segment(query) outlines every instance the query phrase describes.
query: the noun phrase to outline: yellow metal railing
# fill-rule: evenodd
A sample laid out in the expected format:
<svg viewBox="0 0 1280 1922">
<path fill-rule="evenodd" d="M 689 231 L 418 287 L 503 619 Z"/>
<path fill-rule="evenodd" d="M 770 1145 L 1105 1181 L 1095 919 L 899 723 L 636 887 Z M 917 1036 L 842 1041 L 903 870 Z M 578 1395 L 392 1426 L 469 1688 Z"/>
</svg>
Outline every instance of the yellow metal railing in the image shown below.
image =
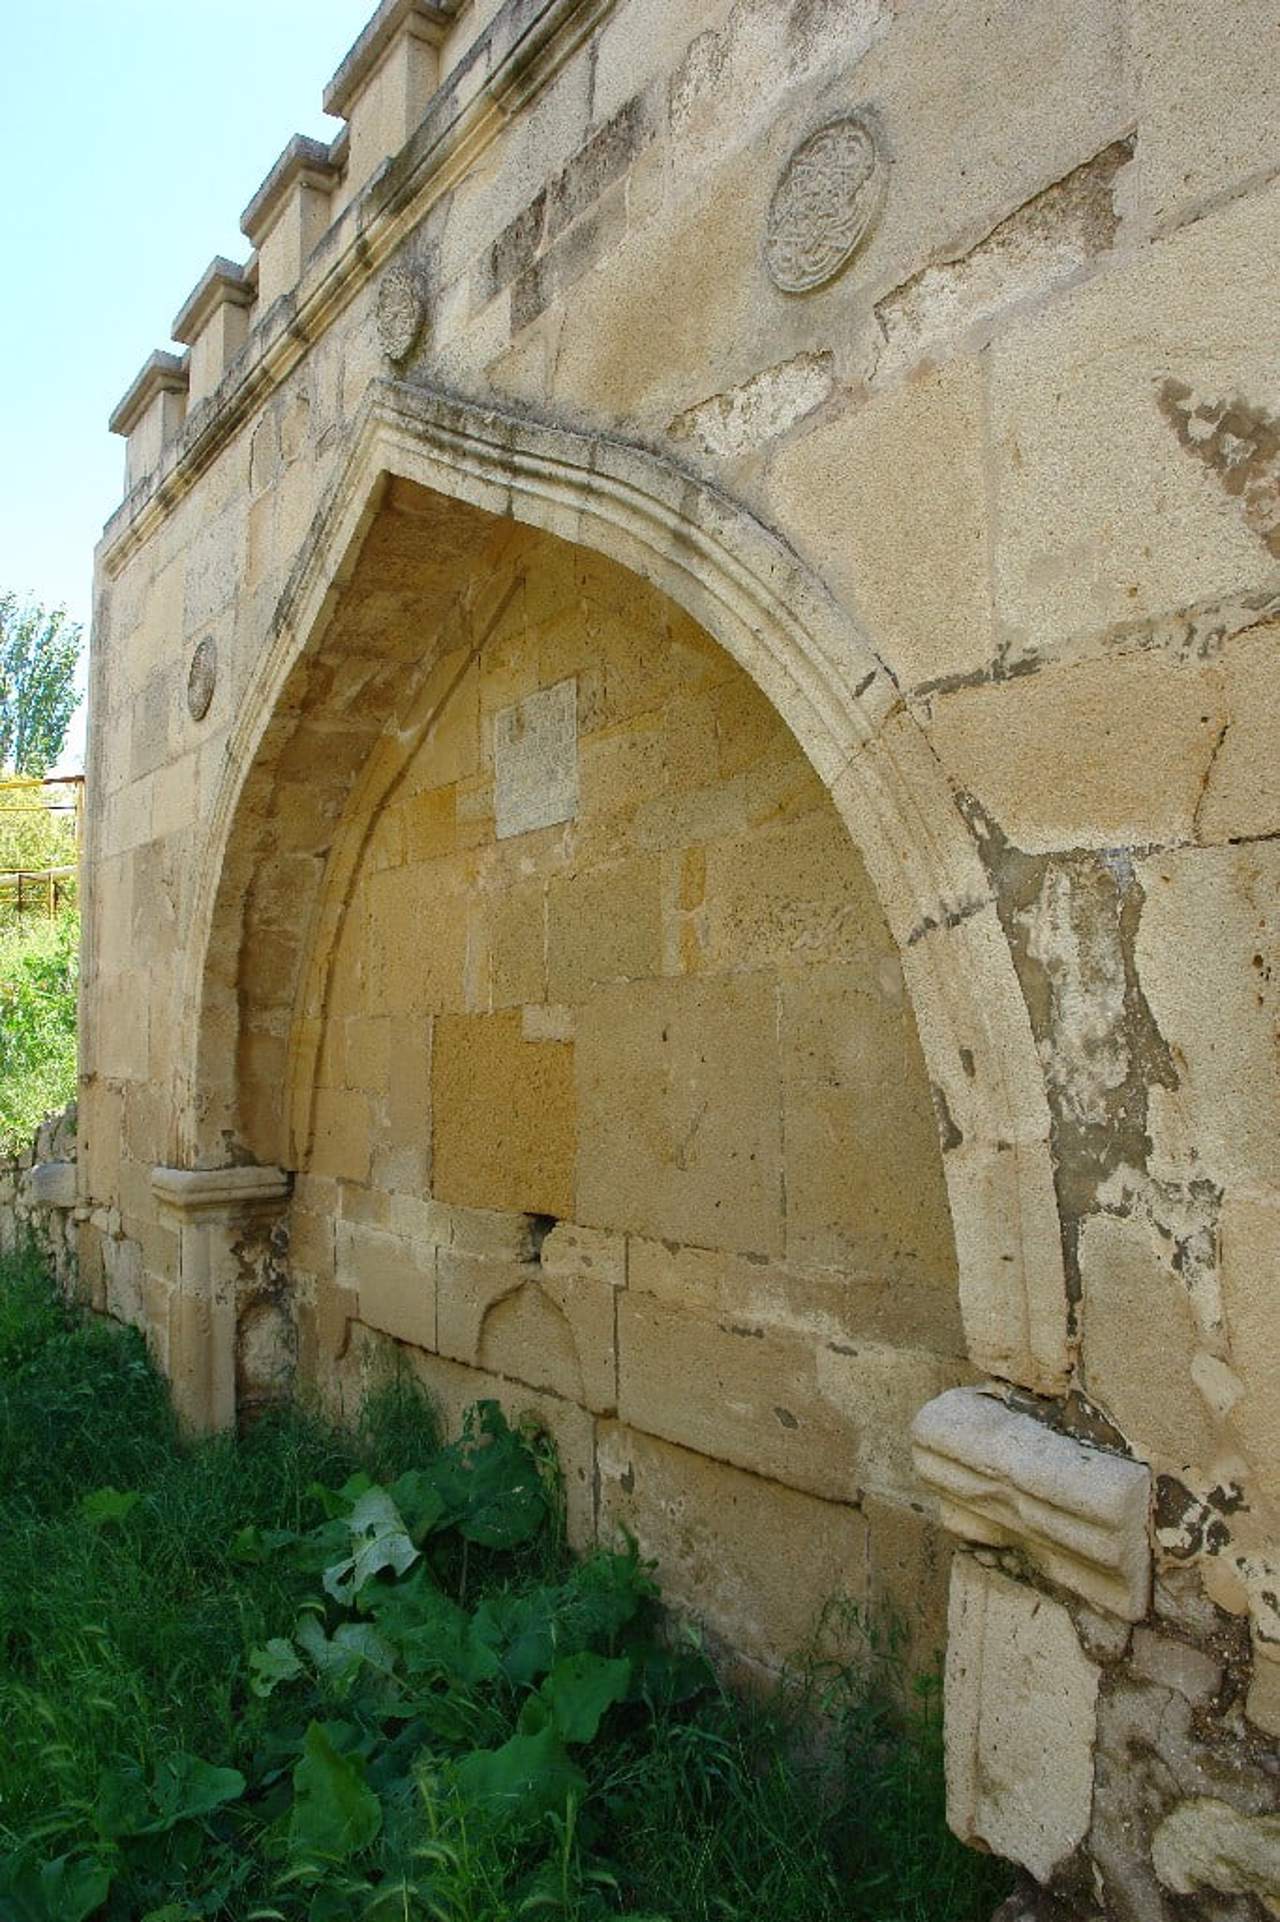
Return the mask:
<svg viewBox="0 0 1280 1922">
<path fill-rule="evenodd" d="M 0 814 L 39 814 L 71 817 L 74 853 L 79 859 L 84 795 L 84 776 L 78 775 L 44 777 L 18 776 L 0 777 Z M 41 868 L 0 870 L 0 912 L 45 912 L 52 918 L 72 897 L 78 871 L 76 863 Z M 66 798 L 44 798 L 49 790 L 64 789 Z"/>
</svg>

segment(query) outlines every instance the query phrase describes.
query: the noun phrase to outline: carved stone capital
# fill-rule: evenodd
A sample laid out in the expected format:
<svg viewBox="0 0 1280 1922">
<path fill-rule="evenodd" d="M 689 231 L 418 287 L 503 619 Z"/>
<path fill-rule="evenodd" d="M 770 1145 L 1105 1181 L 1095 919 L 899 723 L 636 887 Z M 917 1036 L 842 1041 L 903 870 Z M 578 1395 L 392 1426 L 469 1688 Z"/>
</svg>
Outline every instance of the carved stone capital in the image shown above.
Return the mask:
<svg viewBox="0 0 1280 1922">
<path fill-rule="evenodd" d="M 966 1542 L 1019 1548 L 1053 1580 L 1128 1621 L 1145 1616 L 1150 1600 L 1151 1565 L 1148 1532 L 1150 1472 L 1146 1466 L 1076 1441 L 1009 1407 L 994 1395 L 965 1387 L 945 1392 L 922 1409 L 913 1426 L 913 1455 L 917 1475 L 938 1499 L 942 1524 Z"/>
<path fill-rule="evenodd" d="M 233 1209 L 257 1203 L 280 1200 L 289 1194 L 290 1176 L 276 1167 L 240 1166 L 209 1170 L 155 1167 L 151 1177 L 152 1191 L 162 1203 L 184 1214 Z"/>
</svg>

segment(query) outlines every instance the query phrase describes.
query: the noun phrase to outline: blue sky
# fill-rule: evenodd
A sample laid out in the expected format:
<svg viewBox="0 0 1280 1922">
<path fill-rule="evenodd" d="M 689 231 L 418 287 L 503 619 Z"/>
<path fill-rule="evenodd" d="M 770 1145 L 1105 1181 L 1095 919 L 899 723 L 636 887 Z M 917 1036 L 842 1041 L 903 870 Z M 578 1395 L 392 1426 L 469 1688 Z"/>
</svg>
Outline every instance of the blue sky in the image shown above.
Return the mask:
<svg viewBox="0 0 1280 1922">
<path fill-rule="evenodd" d="M 205 6 L 176 6 L 155 0 L 7 0 L 3 13 L 4 59 L 0 66 L 0 122 L 6 130 L 8 185 L 0 209 L 0 451 L 0 585 L 57 604 L 89 623 L 93 547 L 122 490 L 124 443 L 107 433 L 106 418 L 151 350 L 170 343 L 166 330 L 212 256 L 247 257 L 238 216 L 291 134 L 300 131 L 331 138 L 337 127 L 319 108 L 322 89 L 372 12 L 375 0 L 213 0 Z M 79 765 L 84 713 L 80 713 L 61 766 Z"/>
</svg>

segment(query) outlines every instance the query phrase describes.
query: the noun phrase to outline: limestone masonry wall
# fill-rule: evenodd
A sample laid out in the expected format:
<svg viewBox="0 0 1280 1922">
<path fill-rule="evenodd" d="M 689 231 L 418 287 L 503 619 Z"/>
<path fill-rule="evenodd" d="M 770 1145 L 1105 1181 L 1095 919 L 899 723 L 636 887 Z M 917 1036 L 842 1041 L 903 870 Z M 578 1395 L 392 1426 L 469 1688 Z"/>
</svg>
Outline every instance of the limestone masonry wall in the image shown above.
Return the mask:
<svg viewBox="0 0 1280 1922">
<path fill-rule="evenodd" d="M 127 441 L 127 495 L 99 547 L 91 693 L 77 1229 L 81 1289 L 147 1333 L 193 1425 L 230 1423 L 305 1378 L 345 1407 L 389 1351 L 420 1371 L 449 1412 L 483 1392 L 537 1411 L 561 1444 L 576 1540 L 625 1522 L 661 1560 L 668 1590 L 744 1662 L 776 1666 L 834 1594 L 907 1607 L 921 1660 L 945 1637 L 950 1821 L 1027 1870 L 1026 1912 L 1158 1922 L 1280 1913 L 1280 1089 L 1276 1045 L 1280 846 L 1280 378 L 1273 323 L 1280 271 L 1280 7 L 1255 0 L 385 0 L 324 96 L 345 127 L 332 144 L 295 138 L 246 208 L 247 262 L 213 261 L 111 420 Z"/>
<path fill-rule="evenodd" d="M 69 1293 L 78 1286 L 77 1251 L 79 1224 L 87 1212 L 77 1198 L 76 1169 L 76 1105 L 73 1101 L 63 1113 L 49 1118 L 41 1126 L 27 1149 L 0 1161 L 0 1254 L 9 1255 L 33 1247 L 63 1289 Z"/>
</svg>

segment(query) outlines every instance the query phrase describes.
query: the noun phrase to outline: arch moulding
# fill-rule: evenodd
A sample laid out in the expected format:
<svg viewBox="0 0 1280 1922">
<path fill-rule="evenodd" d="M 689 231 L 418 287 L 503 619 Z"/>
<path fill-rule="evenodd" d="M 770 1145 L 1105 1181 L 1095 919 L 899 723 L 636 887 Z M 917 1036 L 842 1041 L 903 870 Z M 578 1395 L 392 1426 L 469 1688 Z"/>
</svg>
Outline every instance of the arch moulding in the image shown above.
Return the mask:
<svg viewBox="0 0 1280 1922">
<path fill-rule="evenodd" d="M 316 519 L 284 593 L 231 735 L 198 869 L 183 1003 L 195 1019 L 179 1159 L 190 1168 L 222 1166 L 230 1138 L 241 1142 L 236 1085 L 240 1008 L 236 966 L 245 926 L 245 880 L 263 824 L 263 778 L 287 733 L 290 680 L 318 648 L 390 481 L 399 479 L 498 519 L 519 522 L 603 554 L 651 582 L 698 621 L 771 700 L 824 782 L 877 890 L 900 955 L 940 1119 L 966 1340 L 977 1367 L 1048 1394 L 1063 1390 L 1069 1365 L 1067 1307 L 1044 1086 L 1027 1012 L 978 847 L 935 754 L 857 622 L 781 537 L 740 504 L 657 453 L 618 439 L 564 429 L 418 386 L 379 381 L 370 389 L 354 425 L 347 459 Z M 315 969 L 325 967 L 325 903 L 346 898 L 344 867 L 359 860 L 359 835 L 340 833 L 309 883 L 307 965 L 298 984 L 273 1139 L 252 1142 L 256 1158 L 297 1167 L 300 1095 L 310 1084 L 315 1025 L 300 1018 L 317 996 Z M 372 757 L 360 780 L 363 815 L 414 749 L 399 719 L 392 754 Z"/>
</svg>

